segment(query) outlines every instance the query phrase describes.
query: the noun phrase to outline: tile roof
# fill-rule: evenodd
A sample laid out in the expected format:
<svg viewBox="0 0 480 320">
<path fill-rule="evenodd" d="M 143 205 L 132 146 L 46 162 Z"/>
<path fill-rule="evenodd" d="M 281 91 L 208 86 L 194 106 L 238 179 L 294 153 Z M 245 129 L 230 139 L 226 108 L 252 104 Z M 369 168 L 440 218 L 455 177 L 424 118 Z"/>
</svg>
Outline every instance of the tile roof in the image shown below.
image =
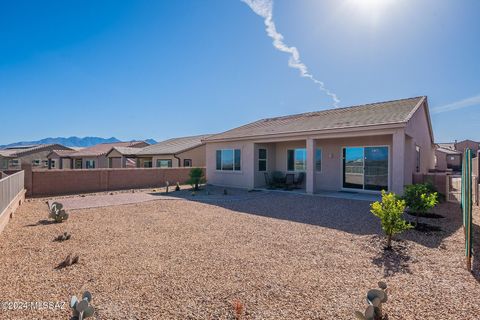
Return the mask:
<svg viewBox="0 0 480 320">
<path fill-rule="evenodd" d="M 39 144 L 41 145 L 27 146 L 29 147 L 22 146 L 16 147 L 12 147 L 5 149 L 1 149 L 0 152 L 0 156 L 14 158 L 33 153 L 48 150 L 53 150 L 58 149 L 65 150 L 69 150 L 70 148 L 64 146 L 59 144 Z"/>
<path fill-rule="evenodd" d="M 108 153 L 109 153 L 113 150 L 115 150 L 119 152 L 120 154 L 125 155 L 134 155 L 141 151 L 143 148 L 128 147 L 116 146 L 114 147 L 112 147 Z"/>
<path fill-rule="evenodd" d="M 461 155 L 462 153 L 462 152 L 455 150 L 454 150 L 450 148 L 438 147 L 437 146 L 436 151 L 442 152 L 447 154 L 456 155 Z"/>
<path fill-rule="evenodd" d="M 137 155 L 145 155 L 176 154 L 193 148 L 199 146 L 203 144 L 202 140 L 205 139 L 212 135 L 199 135 L 197 136 L 192 136 L 176 138 L 166 140 L 146 147 L 137 153 Z"/>
<path fill-rule="evenodd" d="M 75 158 L 82 157 L 86 157 L 90 156 L 95 157 L 104 155 L 110 151 L 114 147 L 136 147 L 145 143 L 142 141 L 133 141 L 129 142 L 125 142 L 105 143 L 99 144 L 89 147 L 80 150 L 69 155 Z"/>
<path fill-rule="evenodd" d="M 206 141 L 211 141 L 236 138 L 246 138 L 258 136 L 295 133 L 333 129 L 353 128 L 358 127 L 391 124 L 396 124 L 405 123 L 409 120 L 416 108 L 426 97 L 417 97 L 391 101 L 374 103 L 343 108 L 339 108 L 272 118 L 263 119 L 207 138 Z"/>
<path fill-rule="evenodd" d="M 67 157 L 74 153 L 78 151 L 79 150 L 53 150 L 49 155 L 49 156 L 54 153 L 60 157 Z"/>
</svg>

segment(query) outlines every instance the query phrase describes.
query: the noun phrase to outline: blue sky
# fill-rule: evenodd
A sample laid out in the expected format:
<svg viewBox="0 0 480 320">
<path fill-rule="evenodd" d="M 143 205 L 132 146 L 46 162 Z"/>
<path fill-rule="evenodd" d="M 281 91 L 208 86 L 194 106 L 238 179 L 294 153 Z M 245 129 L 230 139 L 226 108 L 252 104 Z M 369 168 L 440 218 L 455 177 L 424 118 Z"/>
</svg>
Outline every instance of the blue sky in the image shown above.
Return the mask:
<svg viewBox="0 0 480 320">
<path fill-rule="evenodd" d="M 334 102 L 316 84 L 288 65 L 289 54 L 275 49 L 266 33 L 263 18 L 253 12 L 249 6 L 239 0 L 169 1 L 0 1 L 0 144 L 56 136 L 114 136 L 120 139 L 164 138 L 223 131 L 261 118 L 330 108 Z M 468 138 L 480 140 L 480 1 L 436 0 L 320 0 L 286 1 L 276 0 L 273 6 L 273 20 L 286 45 L 296 47 L 304 64 L 312 75 L 339 97 L 339 106 L 344 106 L 423 95 L 429 96 L 436 142 Z"/>
</svg>

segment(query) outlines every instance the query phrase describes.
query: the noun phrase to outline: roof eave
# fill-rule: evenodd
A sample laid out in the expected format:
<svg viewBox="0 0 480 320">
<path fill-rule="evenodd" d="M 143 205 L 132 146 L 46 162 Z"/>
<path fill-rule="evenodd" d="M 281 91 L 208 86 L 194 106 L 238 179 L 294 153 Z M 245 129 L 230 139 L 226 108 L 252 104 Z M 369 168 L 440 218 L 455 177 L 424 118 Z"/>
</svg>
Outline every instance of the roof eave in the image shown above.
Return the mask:
<svg viewBox="0 0 480 320">
<path fill-rule="evenodd" d="M 401 122 L 395 122 L 382 124 L 366 125 L 352 127 L 336 128 L 317 130 L 307 130 L 292 132 L 257 135 L 238 137 L 225 138 L 213 139 L 209 139 L 203 140 L 207 143 L 234 141 L 250 140 L 255 139 L 270 138 L 275 136 L 282 137 L 290 137 L 310 135 L 316 135 L 324 133 L 339 133 L 350 132 L 354 133 L 360 131 L 375 129 L 405 128 L 407 121 L 403 121 Z M 356 129 L 362 129 L 360 130 L 354 130 Z"/>
</svg>

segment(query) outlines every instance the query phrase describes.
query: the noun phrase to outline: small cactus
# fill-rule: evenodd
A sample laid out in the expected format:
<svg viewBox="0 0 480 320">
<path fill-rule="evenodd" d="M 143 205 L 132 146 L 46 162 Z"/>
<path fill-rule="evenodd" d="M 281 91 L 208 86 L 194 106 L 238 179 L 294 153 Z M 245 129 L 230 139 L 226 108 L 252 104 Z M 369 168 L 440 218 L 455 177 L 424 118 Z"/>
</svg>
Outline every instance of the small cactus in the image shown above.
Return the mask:
<svg viewBox="0 0 480 320">
<path fill-rule="evenodd" d="M 70 306 L 72 309 L 73 315 L 71 319 L 72 320 L 82 320 L 89 317 L 92 317 L 94 313 L 94 308 L 90 305 L 92 298 L 91 292 L 85 291 L 83 295 L 81 300 L 77 300 L 79 299 L 75 296 L 72 296 L 70 304 Z"/>
<path fill-rule="evenodd" d="M 176 184 L 175 191 L 180 191 L 180 185 L 178 181 Z"/>
<path fill-rule="evenodd" d="M 53 240 L 55 241 L 62 242 L 70 239 L 71 238 L 71 234 L 67 233 L 69 232 L 64 232 L 64 233 L 58 236 Z"/>
<path fill-rule="evenodd" d="M 58 202 L 53 202 L 50 208 L 49 218 L 53 219 L 55 222 L 60 223 L 68 219 L 69 215 L 65 211 L 62 204 Z"/>
<path fill-rule="evenodd" d="M 77 255 L 72 258 L 72 255 L 70 254 L 68 254 L 64 261 L 63 261 L 55 268 L 58 269 L 62 269 L 70 266 L 74 264 L 78 263 L 79 259 L 79 256 Z"/>
<path fill-rule="evenodd" d="M 377 284 L 380 289 L 372 289 L 368 291 L 367 296 L 367 302 L 369 305 L 364 313 L 357 311 L 355 312 L 355 316 L 360 320 L 381 320 L 388 319 L 387 315 L 384 316 L 382 310 L 382 304 L 387 302 L 388 298 L 387 293 L 387 284 L 381 281 Z"/>
</svg>

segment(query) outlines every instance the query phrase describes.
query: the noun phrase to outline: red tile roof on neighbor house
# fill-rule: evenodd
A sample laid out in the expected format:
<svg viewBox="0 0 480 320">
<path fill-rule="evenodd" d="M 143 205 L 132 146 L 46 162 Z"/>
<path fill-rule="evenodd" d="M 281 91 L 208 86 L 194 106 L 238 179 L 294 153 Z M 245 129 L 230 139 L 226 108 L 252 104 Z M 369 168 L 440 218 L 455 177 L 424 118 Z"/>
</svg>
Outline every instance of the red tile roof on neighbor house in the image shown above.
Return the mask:
<svg viewBox="0 0 480 320">
<path fill-rule="evenodd" d="M 106 154 L 114 147 L 126 147 L 141 148 L 149 144 L 143 141 L 132 141 L 130 142 L 123 142 L 107 143 L 99 144 L 86 148 L 80 150 L 69 155 L 70 157 L 74 158 L 78 158 L 91 156 L 94 157 L 101 156 Z"/>
<path fill-rule="evenodd" d="M 350 107 L 331 109 L 320 111 L 263 119 L 233 129 L 219 134 L 213 135 L 205 139 L 206 142 L 227 139 L 242 139 L 260 136 L 299 133 L 324 130 L 352 128 L 406 123 L 421 104 L 427 98 L 424 96 L 391 101 L 373 103 Z"/>
</svg>

